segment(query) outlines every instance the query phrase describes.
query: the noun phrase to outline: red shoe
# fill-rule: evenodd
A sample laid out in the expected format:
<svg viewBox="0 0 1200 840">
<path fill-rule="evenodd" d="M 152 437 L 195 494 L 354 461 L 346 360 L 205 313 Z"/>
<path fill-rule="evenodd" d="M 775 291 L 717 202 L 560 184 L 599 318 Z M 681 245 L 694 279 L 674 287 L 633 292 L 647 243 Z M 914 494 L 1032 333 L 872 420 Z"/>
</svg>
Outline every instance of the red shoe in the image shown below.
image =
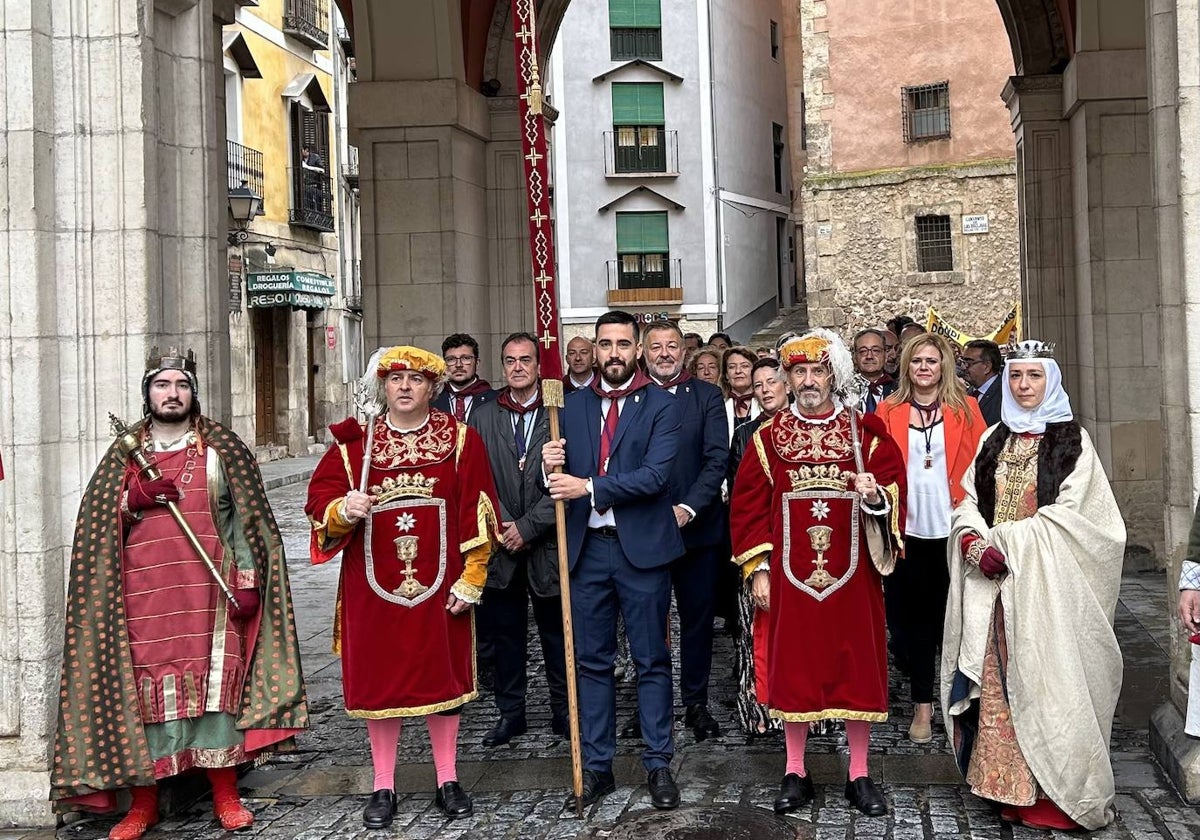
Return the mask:
<svg viewBox="0 0 1200 840">
<path fill-rule="evenodd" d="M 241 802 L 239 798 L 214 800 L 214 812 L 223 829 L 231 832 L 249 827 L 254 822 L 254 816 Z"/>
<path fill-rule="evenodd" d="M 110 840 L 138 840 L 148 829 L 159 821 L 157 785 L 132 787 L 133 804 L 126 816 L 112 828 L 108 836 Z"/>
<path fill-rule="evenodd" d="M 1064 813 L 1051 799 L 1039 798 L 1034 805 L 1015 808 L 1018 818 L 1022 824 L 1033 829 L 1046 830 L 1079 830 L 1081 826 Z"/>
<path fill-rule="evenodd" d="M 1021 820 L 1018 808 L 1010 805 L 1004 805 L 1000 811 L 999 816 L 1002 821 L 1010 823 L 1019 823 Z"/>
</svg>

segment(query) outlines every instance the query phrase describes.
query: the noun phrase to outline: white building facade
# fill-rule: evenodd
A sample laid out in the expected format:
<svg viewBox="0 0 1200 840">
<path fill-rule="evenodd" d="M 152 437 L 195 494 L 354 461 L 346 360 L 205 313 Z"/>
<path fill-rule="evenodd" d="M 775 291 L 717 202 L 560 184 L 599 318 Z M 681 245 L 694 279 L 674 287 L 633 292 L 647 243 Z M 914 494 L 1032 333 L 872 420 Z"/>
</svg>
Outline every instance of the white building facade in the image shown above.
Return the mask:
<svg viewBox="0 0 1200 840">
<path fill-rule="evenodd" d="M 664 317 L 704 336 L 721 329 L 742 340 L 795 299 L 794 239 L 786 133 L 787 107 L 779 2 L 767 0 L 612 0 L 574 5 L 564 17 L 550 62 L 549 96 L 560 114 L 553 131 L 553 156 L 561 312 L 567 334 L 586 334 L 597 316 L 611 307 L 626 309 L 645 321 Z"/>
</svg>

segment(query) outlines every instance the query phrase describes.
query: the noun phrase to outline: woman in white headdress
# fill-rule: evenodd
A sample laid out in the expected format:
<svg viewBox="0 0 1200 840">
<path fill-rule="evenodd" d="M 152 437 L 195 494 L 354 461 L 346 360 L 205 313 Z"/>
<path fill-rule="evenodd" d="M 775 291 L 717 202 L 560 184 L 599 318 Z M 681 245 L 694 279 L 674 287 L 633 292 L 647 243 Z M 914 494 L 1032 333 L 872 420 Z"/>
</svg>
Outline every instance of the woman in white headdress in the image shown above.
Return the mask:
<svg viewBox="0 0 1200 840">
<path fill-rule="evenodd" d="M 999 805 L 1001 819 L 1039 828 L 1101 828 L 1114 818 L 1114 784 L 1109 755 L 1111 725 L 1122 680 L 1122 662 L 1113 627 L 1124 553 L 1125 528 L 1109 484 L 1088 434 L 1073 416 L 1050 345 L 1027 340 L 1011 348 L 1005 365 L 1001 422 L 984 435 L 975 462 L 962 479 L 966 495 L 952 516 L 949 552 L 951 582 L 943 640 L 941 699 L 956 758 L 974 793 Z"/>
</svg>

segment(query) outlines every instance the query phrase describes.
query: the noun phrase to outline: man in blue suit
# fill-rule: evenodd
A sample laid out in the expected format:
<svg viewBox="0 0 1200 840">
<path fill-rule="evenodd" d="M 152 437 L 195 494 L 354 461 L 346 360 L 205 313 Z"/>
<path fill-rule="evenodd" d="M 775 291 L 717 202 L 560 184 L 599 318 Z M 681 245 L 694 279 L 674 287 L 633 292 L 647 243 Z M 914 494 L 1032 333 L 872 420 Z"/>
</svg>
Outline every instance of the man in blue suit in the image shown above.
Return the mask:
<svg viewBox="0 0 1200 840">
<path fill-rule="evenodd" d="M 624 618 L 632 657 L 636 665 L 641 727 L 646 746 L 643 756 L 652 804 L 659 809 L 677 808 L 680 794 L 668 767 L 673 756 L 671 659 L 665 636 L 670 602 L 670 563 L 685 552 L 668 491 L 671 468 L 679 447 L 680 417 L 676 398 L 654 386 L 637 364 L 642 352 L 637 321 L 627 312 L 611 311 L 597 319 L 595 344 L 599 376 L 590 387 L 568 394 L 563 415 L 563 439 L 545 443 L 542 463 L 547 470 L 562 466 L 565 472 L 546 477 L 551 498 L 568 501 L 567 522 L 571 596 L 576 649 L 584 765 L 583 805 L 589 805 L 616 789 L 612 769 L 616 740 L 614 665 L 618 609 Z"/>
<path fill-rule="evenodd" d="M 729 431 L 721 390 L 714 385 L 692 378 L 684 368 L 684 338 L 677 325 L 666 320 L 647 325 L 643 337 L 648 371 L 654 383 L 676 396 L 681 420 L 679 455 L 673 463 L 669 485 L 674 517 L 684 539 L 686 553 L 672 563 L 671 572 L 680 623 L 680 696 L 685 709 L 685 725 L 691 728 L 697 740 L 720 736 L 720 728 L 708 710 L 708 689 L 712 655 L 714 606 L 718 561 L 717 551 L 723 535 L 720 493 L 729 455 Z"/>
</svg>

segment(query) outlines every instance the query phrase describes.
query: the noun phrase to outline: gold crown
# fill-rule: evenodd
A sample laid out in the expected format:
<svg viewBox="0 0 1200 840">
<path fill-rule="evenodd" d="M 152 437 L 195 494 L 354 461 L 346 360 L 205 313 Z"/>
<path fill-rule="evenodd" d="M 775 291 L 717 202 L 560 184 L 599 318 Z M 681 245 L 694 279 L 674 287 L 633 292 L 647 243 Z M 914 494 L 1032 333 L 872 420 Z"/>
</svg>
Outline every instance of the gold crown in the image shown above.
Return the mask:
<svg viewBox="0 0 1200 840">
<path fill-rule="evenodd" d="M 377 496 L 377 502 L 382 504 L 397 498 L 432 498 L 433 489 L 438 480 L 435 476 L 427 478 L 421 473 L 403 474 L 394 479 L 390 477 L 386 478 L 378 485 L 374 485 L 369 488 L 371 494 Z"/>
<path fill-rule="evenodd" d="M 169 369 L 180 370 L 194 377 L 196 373 L 196 363 L 193 351 L 188 350 L 185 357 L 177 347 L 171 346 L 166 354 L 160 354 L 158 345 L 151 348 L 146 363 L 146 372 L 156 371 Z"/>
<path fill-rule="evenodd" d="M 788 470 L 788 476 L 791 483 L 793 492 L 818 489 L 846 490 L 849 483 L 854 477 L 854 472 L 840 469 L 837 465 L 829 464 L 827 465 L 803 466 L 797 469 Z"/>
</svg>

